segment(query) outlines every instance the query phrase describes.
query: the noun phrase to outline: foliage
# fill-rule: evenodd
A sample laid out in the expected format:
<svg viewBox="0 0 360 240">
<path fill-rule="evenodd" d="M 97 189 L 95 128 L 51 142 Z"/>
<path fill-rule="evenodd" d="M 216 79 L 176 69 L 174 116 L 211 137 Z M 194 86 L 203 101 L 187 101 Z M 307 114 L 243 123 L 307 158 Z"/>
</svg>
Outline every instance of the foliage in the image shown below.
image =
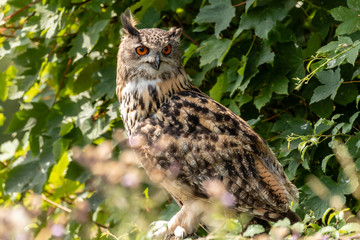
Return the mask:
<svg viewBox="0 0 360 240">
<path fill-rule="evenodd" d="M 360 207 L 359 177 L 360 159 L 359 108 L 360 58 L 360 5 L 358 0 L 338 0 L 330 1 L 308 0 L 299 1 L 251 0 L 244 2 L 233 0 L 185 1 L 167 0 L 102 0 L 0 0 L 0 181 L 2 210 L 0 216 L 8 216 L 9 228 L 0 234 L 4 239 L 26 227 L 24 234 L 42 239 L 61 237 L 65 239 L 134 239 L 143 235 L 149 223 L 160 218 L 168 219 L 177 209 L 162 190 L 151 184 L 137 164 L 136 158 L 127 148 L 115 92 L 116 64 L 117 47 L 121 36 L 120 14 L 130 7 L 140 22 L 139 27 L 181 27 L 185 30 L 182 39 L 183 61 L 190 80 L 212 97 L 243 117 L 270 145 L 285 169 L 288 176 L 300 190 L 300 201 L 292 207 L 305 220 L 293 227 L 286 221 L 274 225 L 270 235 L 279 228 L 286 229 L 285 234 L 328 234 L 335 238 L 341 235 L 359 231 L 359 225 L 352 223 L 345 224 L 343 207 L 350 209 L 345 213 L 358 214 Z M 231 235 L 237 235 L 242 228 L 237 221 L 233 220 L 223 228 Z M 261 232 L 259 225 L 247 229 L 245 237 Z M 204 236 L 208 233 L 200 229 L 198 235 Z M 320 219 L 329 213 L 329 220 Z"/>
</svg>

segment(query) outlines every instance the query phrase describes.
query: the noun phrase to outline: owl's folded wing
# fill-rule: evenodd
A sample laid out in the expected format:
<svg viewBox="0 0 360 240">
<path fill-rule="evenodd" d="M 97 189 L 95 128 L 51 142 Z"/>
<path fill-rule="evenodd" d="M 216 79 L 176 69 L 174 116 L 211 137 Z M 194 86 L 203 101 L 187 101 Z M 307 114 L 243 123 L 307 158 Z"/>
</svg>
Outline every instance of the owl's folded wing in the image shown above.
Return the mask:
<svg viewBox="0 0 360 240">
<path fill-rule="evenodd" d="M 200 92 L 192 91 L 186 91 L 175 94 L 169 103 L 164 104 L 154 116 L 140 123 L 134 135 L 142 140 L 139 149 L 144 155 L 143 164 L 151 178 L 151 172 L 155 172 L 161 175 L 159 181 L 166 181 L 167 189 L 175 198 L 180 199 L 193 195 L 199 197 L 208 198 L 215 185 L 211 182 L 220 183 L 225 187 L 230 206 L 241 211 L 246 211 L 261 215 L 263 211 L 287 212 L 289 204 L 292 200 L 297 200 L 297 190 L 287 179 L 281 166 L 265 142 L 251 128 L 246 122 L 226 108 Z"/>
</svg>

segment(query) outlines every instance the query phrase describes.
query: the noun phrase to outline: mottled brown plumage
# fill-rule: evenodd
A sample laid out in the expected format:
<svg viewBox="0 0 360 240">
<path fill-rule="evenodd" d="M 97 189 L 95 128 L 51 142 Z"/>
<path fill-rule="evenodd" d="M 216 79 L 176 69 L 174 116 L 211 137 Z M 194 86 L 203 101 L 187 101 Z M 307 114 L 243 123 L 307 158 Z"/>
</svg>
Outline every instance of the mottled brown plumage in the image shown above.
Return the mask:
<svg viewBox="0 0 360 240">
<path fill-rule="evenodd" d="M 244 120 L 200 91 L 190 83 L 182 65 L 178 45 L 181 29 L 172 28 L 168 31 L 157 29 L 136 29 L 132 17 L 123 14 L 121 18 L 125 32 L 119 47 L 116 91 L 121 105 L 121 114 L 132 147 L 142 156 L 140 160 L 149 177 L 154 181 L 159 183 L 169 192 L 182 208 L 168 223 L 168 228 L 158 229 L 155 235 L 174 234 L 178 239 L 195 231 L 199 223 L 208 224 L 208 213 L 214 197 L 224 198 L 224 205 L 237 212 L 249 213 L 258 218 L 273 221 L 288 217 L 293 221 L 299 220 L 297 216 L 289 210 L 289 203 L 298 199 L 297 189 L 286 177 L 282 167 L 263 139 L 256 134 Z M 140 46 L 148 50 L 145 55 L 140 55 L 134 50 Z M 218 196 L 214 192 L 214 185 L 223 187 Z M 171 54 L 164 54 L 164 49 L 170 46 Z"/>
</svg>

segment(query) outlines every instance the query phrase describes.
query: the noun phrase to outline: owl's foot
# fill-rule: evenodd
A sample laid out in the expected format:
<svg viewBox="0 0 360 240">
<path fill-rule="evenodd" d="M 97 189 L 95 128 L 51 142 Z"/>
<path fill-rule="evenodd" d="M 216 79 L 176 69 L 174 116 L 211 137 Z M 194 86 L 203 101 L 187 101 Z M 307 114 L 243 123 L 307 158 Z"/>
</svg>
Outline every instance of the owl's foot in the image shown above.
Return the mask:
<svg viewBox="0 0 360 240">
<path fill-rule="evenodd" d="M 150 232 L 152 238 L 157 239 L 170 239 L 173 235 L 176 240 L 180 240 L 184 238 L 188 235 L 193 233 L 197 228 L 200 222 L 200 220 L 203 214 L 208 208 L 206 208 L 207 204 L 202 201 L 192 201 L 184 204 L 179 212 L 170 219 L 170 221 L 159 221 L 155 222 L 150 225 L 151 229 Z"/>
<path fill-rule="evenodd" d="M 154 239 L 170 239 L 181 240 L 187 235 L 185 229 L 180 226 L 176 226 L 175 230 L 173 231 L 171 231 L 169 225 L 171 225 L 171 221 L 155 221 L 157 222 L 153 222 L 150 226 L 151 230 L 150 229 L 151 238 Z"/>
</svg>

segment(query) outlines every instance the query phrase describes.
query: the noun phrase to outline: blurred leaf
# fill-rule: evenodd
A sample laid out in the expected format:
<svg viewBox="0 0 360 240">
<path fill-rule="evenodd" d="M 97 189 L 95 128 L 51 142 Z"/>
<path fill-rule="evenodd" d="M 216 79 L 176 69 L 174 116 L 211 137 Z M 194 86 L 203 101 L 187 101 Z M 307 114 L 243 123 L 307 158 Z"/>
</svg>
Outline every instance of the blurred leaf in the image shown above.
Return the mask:
<svg viewBox="0 0 360 240">
<path fill-rule="evenodd" d="M 252 225 L 248 226 L 246 230 L 243 234 L 244 237 L 252 237 L 257 234 L 259 234 L 265 232 L 265 228 L 261 225 L 257 224 Z"/>
<path fill-rule="evenodd" d="M 354 232 L 360 232 L 360 224 L 358 223 L 348 223 L 339 229 L 341 230 L 339 231 L 344 231 L 349 233 Z"/>
</svg>

